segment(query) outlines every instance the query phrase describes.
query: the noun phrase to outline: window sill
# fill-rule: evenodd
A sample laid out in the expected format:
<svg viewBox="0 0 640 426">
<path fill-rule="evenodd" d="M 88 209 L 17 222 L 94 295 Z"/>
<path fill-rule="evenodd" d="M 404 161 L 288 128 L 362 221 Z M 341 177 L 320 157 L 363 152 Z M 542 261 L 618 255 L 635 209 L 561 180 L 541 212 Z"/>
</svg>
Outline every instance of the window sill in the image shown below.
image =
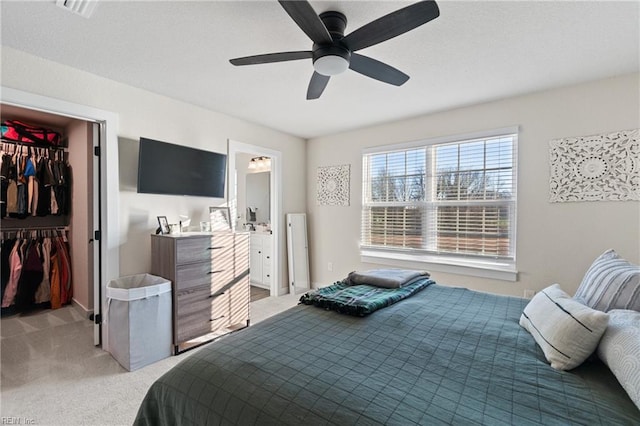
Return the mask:
<svg viewBox="0 0 640 426">
<path fill-rule="evenodd" d="M 386 251 L 381 251 L 369 249 L 361 249 L 361 262 L 378 264 L 397 267 L 402 267 L 414 269 L 427 269 L 431 272 L 435 271 L 448 273 L 486 278 L 515 282 L 518 280 L 518 273 L 513 264 L 507 262 L 491 261 L 482 261 L 470 259 L 461 259 L 452 257 L 418 254 L 399 253 Z"/>
</svg>

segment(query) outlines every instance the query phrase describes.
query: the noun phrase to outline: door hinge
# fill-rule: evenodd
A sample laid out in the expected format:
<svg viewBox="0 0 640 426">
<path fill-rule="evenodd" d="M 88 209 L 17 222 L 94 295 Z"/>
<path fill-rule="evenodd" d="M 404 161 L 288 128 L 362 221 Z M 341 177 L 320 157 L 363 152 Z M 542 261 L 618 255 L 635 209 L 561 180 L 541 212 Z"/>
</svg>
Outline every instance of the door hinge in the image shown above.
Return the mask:
<svg viewBox="0 0 640 426">
<path fill-rule="evenodd" d="M 91 314 L 89 318 L 90 318 L 90 320 L 94 321 L 95 324 L 100 324 L 102 323 L 101 316 L 100 314 Z"/>
<path fill-rule="evenodd" d="M 94 230 L 94 240 L 96 241 L 100 241 L 101 237 L 101 232 L 100 230 L 96 230 L 95 232 Z"/>
<path fill-rule="evenodd" d="M 95 146 L 94 149 L 94 155 L 96 156 L 100 156 L 100 148 L 99 146 Z"/>
</svg>

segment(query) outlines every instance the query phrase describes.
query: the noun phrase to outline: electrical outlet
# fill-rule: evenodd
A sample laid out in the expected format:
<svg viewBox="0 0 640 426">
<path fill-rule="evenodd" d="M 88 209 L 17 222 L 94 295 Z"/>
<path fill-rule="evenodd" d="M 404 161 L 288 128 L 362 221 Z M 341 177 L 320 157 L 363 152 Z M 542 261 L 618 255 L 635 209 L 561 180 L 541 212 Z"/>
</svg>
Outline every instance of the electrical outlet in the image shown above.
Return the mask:
<svg viewBox="0 0 640 426">
<path fill-rule="evenodd" d="M 534 290 L 530 289 L 525 289 L 524 292 L 524 298 L 530 299 L 533 298 L 536 292 Z"/>
<path fill-rule="evenodd" d="M 328 262 L 327 266 L 328 270 L 328 271 L 332 272 L 333 270 L 333 264 L 332 262 Z"/>
</svg>

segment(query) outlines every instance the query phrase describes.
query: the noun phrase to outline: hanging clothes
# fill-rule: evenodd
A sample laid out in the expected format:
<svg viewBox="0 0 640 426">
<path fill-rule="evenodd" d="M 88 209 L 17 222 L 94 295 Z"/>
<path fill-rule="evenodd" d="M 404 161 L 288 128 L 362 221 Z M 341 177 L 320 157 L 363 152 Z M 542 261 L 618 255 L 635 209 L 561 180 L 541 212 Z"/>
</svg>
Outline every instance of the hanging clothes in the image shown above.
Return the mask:
<svg viewBox="0 0 640 426">
<path fill-rule="evenodd" d="M 2 185 L 0 193 L 2 205 L 1 216 L 23 219 L 29 216 L 69 215 L 71 211 L 71 169 L 62 150 L 52 150 L 41 148 L 31 148 L 3 142 L 3 152 L 0 158 L 1 163 L 0 172 L 2 179 Z M 13 150 L 10 155 L 4 148 L 11 146 Z"/>
<path fill-rule="evenodd" d="M 55 244 L 52 248 L 50 271 L 50 292 L 51 298 L 50 300 L 52 309 L 57 309 L 62 306 L 61 297 L 60 270 L 60 265 L 59 256 Z"/>
<path fill-rule="evenodd" d="M 38 183 L 38 189 L 39 195 L 37 203 L 36 212 L 37 216 L 46 216 L 51 214 L 51 186 L 53 183 L 53 178 L 50 173 L 48 165 L 48 159 L 44 157 L 41 157 L 38 162 L 36 175 Z"/>
<path fill-rule="evenodd" d="M 21 311 L 25 311 L 33 307 L 35 303 L 35 295 L 38 288 L 42 281 L 43 271 L 42 259 L 41 255 L 40 244 L 37 240 L 29 240 L 25 249 L 25 256 L 23 261 L 22 270 L 15 298 L 15 304 L 17 309 Z"/>
<path fill-rule="evenodd" d="M 72 284 L 71 261 L 66 235 L 49 237 L 37 236 L 35 231 L 31 237 L 6 238 L 0 242 L 2 268 L 2 293 L 1 297 L 3 314 L 8 313 L 3 308 L 11 308 L 11 313 L 30 311 L 37 305 L 50 307 L 56 309 L 72 302 L 73 290 Z"/>
<path fill-rule="evenodd" d="M 67 160 L 66 148 L 55 143 L 3 139 L 0 142 L 0 199 L 2 223 L 2 238 L 0 242 L 1 282 L 0 302 L 3 315 L 28 311 L 35 306 L 58 308 L 71 302 L 73 297 L 71 263 L 66 236 L 57 225 L 70 223 L 71 205 L 71 168 Z M 49 220 L 40 218 L 53 215 L 62 217 Z M 42 223 L 57 227 L 49 229 L 41 228 Z M 28 229 L 33 226 L 39 229 Z"/>
<path fill-rule="evenodd" d="M 1 307 L 6 308 L 12 305 L 17 291 L 18 282 L 20 278 L 22 267 L 22 258 L 20 255 L 20 247 L 24 242 L 21 240 L 17 240 L 11 252 L 9 261 L 10 265 L 10 277 L 4 293 Z"/>
<path fill-rule="evenodd" d="M 61 253 L 61 264 L 62 268 L 61 281 L 62 290 L 61 295 L 62 303 L 65 304 L 71 303 L 73 294 L 71 262 L 69 251 L 69 245 L 65 238 L 59 235 L 58 239 L 59 249 L 59 253 Z"/>
<path fill-rule="evenodd" d="M 10 276 L 11 275 L 10 258 L 13 248 L 16 242 L 16 238 L 10 238 L 3 241 L 0 245 L 0 268 L 1 282 L 0 301 L 0 305 L 4 296 L 5 290 L 9 282 Z"/>
<path fill-rule="evenodd" d="M 11 155 L 3 151 L 1 156 L 0 173 L 0 180 L 1 184 L 0 195 L 0 207 L 1 205 L 0 217 L 6 217 L 7 213 L 8 188 L 9 184 L 9 170 L 11 163 Z"/>
<path fill-rule="evenodd" d="M 51 261 L 51 240 L 48 236 L 42 240 L 43 275 L 42 280 L 36 292 L 35 299 L 35 303 L 39 304 L 50 301 L 51 293 L 50 284 L 50 280 L 49 276 L 51 267 L 50 263 Z"/>
</svg>

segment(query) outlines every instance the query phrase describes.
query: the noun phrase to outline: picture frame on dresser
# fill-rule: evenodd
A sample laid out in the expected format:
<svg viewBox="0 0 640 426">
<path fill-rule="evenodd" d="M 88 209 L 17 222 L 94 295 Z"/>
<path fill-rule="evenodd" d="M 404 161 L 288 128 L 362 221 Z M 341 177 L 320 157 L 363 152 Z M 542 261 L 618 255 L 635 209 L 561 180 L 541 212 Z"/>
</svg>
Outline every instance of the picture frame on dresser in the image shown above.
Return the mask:
<svg viewBox="0 0 640 426">
<path fill-rule="evenodd" d="M 232 227 L 230 209 L 229 207 L 215 207 L 211 206 L 213 207 L 209 207 L 209 215 L 211 226 L 211 231 L 231 231 Z"/>
<path fill-rule="evenodd" d="M 170 230 L 167 218 L 166 216 L 157 216 L 157 218 L 159 225 L 160 234 L 161 234 L 165 235 L 170 233 Z"/>
</svg>

